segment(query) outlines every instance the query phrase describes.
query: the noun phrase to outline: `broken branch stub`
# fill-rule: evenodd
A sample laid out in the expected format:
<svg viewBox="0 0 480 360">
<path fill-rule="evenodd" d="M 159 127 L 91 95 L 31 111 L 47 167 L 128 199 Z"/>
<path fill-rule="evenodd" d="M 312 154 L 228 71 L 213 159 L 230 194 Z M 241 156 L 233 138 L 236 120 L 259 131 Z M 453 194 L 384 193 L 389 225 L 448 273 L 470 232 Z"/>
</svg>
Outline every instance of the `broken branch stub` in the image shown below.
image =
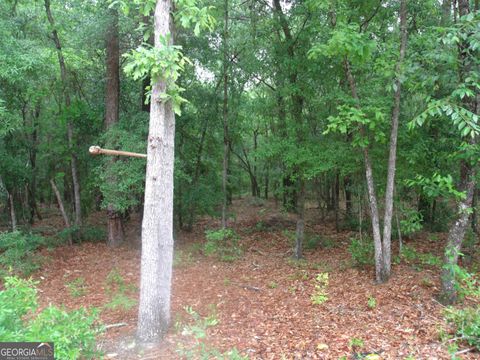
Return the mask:
<svg viewBox="0 0 480 360">
<path fill-rule="evenodd" d="M 115 156 L 124 156 L 142 158 L 147 158 L 147 155 L 145 154 L 131 152 L 118 150 L 104 149 L 98 146 L 91 146 L 89 149 L 89 153 L 93 155 L 99 155 L 99 154 Z"/>
</svg>

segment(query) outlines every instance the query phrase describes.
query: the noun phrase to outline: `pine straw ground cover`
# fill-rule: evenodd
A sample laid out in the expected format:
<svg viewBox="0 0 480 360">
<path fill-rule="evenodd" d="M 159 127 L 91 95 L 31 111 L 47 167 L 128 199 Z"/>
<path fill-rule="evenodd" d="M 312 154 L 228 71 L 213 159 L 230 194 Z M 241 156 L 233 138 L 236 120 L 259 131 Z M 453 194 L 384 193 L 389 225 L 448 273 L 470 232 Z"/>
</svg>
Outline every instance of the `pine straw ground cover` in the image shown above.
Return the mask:
<svg viewBox="0 0 480 360">
<path fill-rule="evenodd" d="M 100 243 L 58 248 L 49 255 L 51 259 L 35 277 L 40 281 L 40 299 L 43 306 L 52 303 L 69 307 L 92 306 L 102 308 L 101 319 L 107 325 L 125 323 L 125 326 L 111 327 L 99 339 L 99 345 L 107 358 L 122 359 L 181 359 L 178 350 L 192 348 L 199 342 L 223 352 L 235 348 L 250 359 L 338 359 L 344 356 L 349 359 L 360 359 L 366 354 L 378 354 L 377 359 L 440 359 L 449 359 L 447 344 L 440 342 L 439 333 L 444 325 L 441 305 L 433 299 L 439 287 L 438 270 L 432 267 L 417 268 L 405 263 L 394 266 L 392 279 L 385 285 L 373 284 L 373 270 L 352 268 L 348 249 L 349 232 L 337 233 L 330 225 L 310 223 L 309 230 L 331 240 L 329 247 L 306 251 L 305 261 L 295 262 L 290 259 L 292 244 L 285 232 L 274 224 L 290 227 L 294 223 L 284 215 L 250 206 L 245 202 L 236 202 L 234 211 L 240 214 L 233 225 L 241 237 L 240 243 L 245 252 L 241 258 L 232 262 L 224 262 L 204 256 L 198 243 L 204 243 L 204 228 L 214 228 L 215 223 L 209 219 L 199 223 L 194 232 L 179 234 L 173 281 L 172 310 L 172 327 L 161 346 L 139 352 L 130 348 L 136 324 L 137 307 L 105 307 L 126 283 L 129 288 L 128 296 L 135 299 L 138 294 L 140 254 L 138 250 L 126 247 L 111 249 Z M 207 337 L 196 340 L 182 332 L 182 328 L 193 321 L 184 308 L 189 307 L 202 317 L 214 316 L 214 325 L 205 330 Z M 328 272 L 327 301 L 319 305 L 313 305 L 311 298 L 315 291 L 315 279 L 318 274 Z M 429 241 L 424 237 L 413 244 L 418 248 L 440 254 L 443 241 Z M 82 293 L 76 297 L 67 287 L 82 277 Z M 479 358 L 479 353 L 468 352 L 460 356 L 466 359 Z M 112 272 L 122 283 L 112 281 Z"/>
</svg>

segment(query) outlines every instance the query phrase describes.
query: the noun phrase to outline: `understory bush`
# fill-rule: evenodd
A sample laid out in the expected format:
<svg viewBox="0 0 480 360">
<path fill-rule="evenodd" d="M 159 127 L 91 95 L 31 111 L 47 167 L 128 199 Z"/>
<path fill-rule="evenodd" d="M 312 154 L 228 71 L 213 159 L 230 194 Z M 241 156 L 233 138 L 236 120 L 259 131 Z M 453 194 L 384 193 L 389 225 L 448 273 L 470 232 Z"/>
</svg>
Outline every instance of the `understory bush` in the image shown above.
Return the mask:
<svg viewBox="0 0 480 360">
<path fill-rule="evenodd" d="M 475 347 L 477 351 L 480 350 L 480 305 L 477 304 L 480 298 L 480 281 L 477 274 L 473 274 L 458 265 L 454 265 L 454 269 L 456 280 L 456 290 L 460 299 L 468 297 L 477 300 L 476 305 L 459 308 L 451 307 L 446 307 L 444 313 L 445 319 L 453 328 L 454 333 L 453 338 L 449 341 L 453 341 L 456 349 L 458 342 L 465 342 L 469 345 Z"/>
<path fill-rule="evenodd" d="M 350 253 L 354 265 L 359 267 L 369 265 L 374 265 L 374 244 L 372 239 L 368 237 L 358 238 L 356 237 L 351 239 L 351 242 L 348 249 Z"/>
<path fill-rule="evenodd" d="M 28 276 L 40 267 L 43 259 L 40 255 L 35 253 L 38 248 L 46 244 L 46 239 L 38 235 L 23 233 L 18 231 L 0 233 L 0 276 L 3 277 L 10 271 L 23 276 Z"/>
<path fill-rule="evenodd" d="M 445 315 L 446 321 L 455 327 L 455 339 L 464 341 L 478 350 L 480 350 L 480 305 L 475 307 L 468 307 L 463 309 L 447 308 Z"/>
<path fill-rule="evenodd" d="M 36 342 L 54 342 L 55 348 L 55 358 L 63 360 L 91 359 L 98 355 L 95 350 L 96 344 L 95 337 L 101 329 L 97 324 L 97 315 L 95 311 L 91 312 L 85 309 L 67 311 L 51 305 L 35 315 L 38 306 L 37 301 L 37 291 L 35 287 L 35 282 L 14 277 L 5 277 L 5 290 L 0 291 L 0 341 L 7 342 L 29 341 Z"/>
<path fill-rule="evenodd" d="M 242 253 L 242 251 L 238 244 L 239 237 L 237 233 L 232 229 L 221 229 L 219 230 L 208 230 L 205 232 L 207 241 L 204 246 L 204 251 L 205 255 L 210 256 L 217 256 L 220 260 L 225 261 L 233 261 L 240 257 Z"/>
</svg>

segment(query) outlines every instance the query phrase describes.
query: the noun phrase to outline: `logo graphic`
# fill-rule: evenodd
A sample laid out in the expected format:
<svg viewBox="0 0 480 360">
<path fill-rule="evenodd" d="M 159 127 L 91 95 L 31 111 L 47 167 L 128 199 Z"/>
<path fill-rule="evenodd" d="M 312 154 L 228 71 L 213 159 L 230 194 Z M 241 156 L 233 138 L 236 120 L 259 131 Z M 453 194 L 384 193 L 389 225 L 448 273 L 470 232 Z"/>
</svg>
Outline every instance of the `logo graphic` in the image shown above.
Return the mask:
<svg viewBox="0 0 480 360">
<path fill-rule="evenodd" d="M 51 342 L 0 342 L 0 360 L 54 360 L 54 344 Z"/>
</svg>

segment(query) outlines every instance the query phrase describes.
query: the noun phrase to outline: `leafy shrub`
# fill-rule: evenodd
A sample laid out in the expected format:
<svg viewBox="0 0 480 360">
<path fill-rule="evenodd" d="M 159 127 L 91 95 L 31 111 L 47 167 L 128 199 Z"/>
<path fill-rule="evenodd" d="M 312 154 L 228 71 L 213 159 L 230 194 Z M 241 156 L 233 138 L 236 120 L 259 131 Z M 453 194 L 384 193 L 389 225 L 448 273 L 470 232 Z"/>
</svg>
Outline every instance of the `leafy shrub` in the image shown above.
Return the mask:
<svg viewBox="0 0 480 360">
<path fill-rule="evenodd" d="M 320 247 L 321 248 L 334 248 L 336 245 L 334 241 L 330 238 L 326 237 L 316 234 L 306 234 L 305 245 L 304 244 L 305 249 L 315 249 Z"/>
<path fill-rule="evenodd" d="M 219 230 L 208 230 L 205 232 L 207 241 L 204 246 L 204 251 L 205 255 L 210 256 L 214 255 L 218 257 L 223 261 L 234 261 L 240 256 L 242 252 L 238 244 L 239 237 L 233 229 L 221 229 Z"/>
<path fill-rule="evenodd" d="M 82 358 L 90 359 L 96 357 L 95 344 L 95 337 L 100 329 L 96 326 L 97 316 L 96 311 L 90 312 L 84 309 L 68 312 L 53 306 L 48 307 L 35 316 L 33 315 L 37 309 L 37 292 L 33 280 L 25 280 L 14 277 L 5 277 L 5 290 L 0 291 L 0 341 L 6 342 L 19 341 L 53 341 L 55 345 L 55 355 L 57 359 L 68 360 Z M 29 320 L 24 320 L 26 316 Z"/>
<path fill-rule="evenodd" d="M 470 346 L 474 346 L 478 350 L 480 350 L 480 306 L 461 309 L 447 308 L 445 313 L 445 317 L 448 323 L 452 324 L 455 328 L 455 336 L 460 339 L 467 342 Z"/>
<path fill-rule="evenodd" d="M 328 294 L 327 290 L 329 282 L 329 274 L 327 273 L 318 273 L 315 279 L 315 290 L 311 297 L 311 300 L 313 305 L 318 305 L 322 304 L 328 300 Z"/>
<path fill-rule="evenodd" d="M 84 241 L 91 242 L 100 242 L 105 240 L 107 235 L 105 229 L 96 227 L 88 226 L 82 227 L 81 230 L 76 226 L 71 226 L 70 228 L 66 228 L 62 230 L 57 233 L 57 238 L 63 243 L 67 243 L 70 238 L 75 242 L 80 242 Z"/>
<path fill-rule="evenodd" d="M 352 259 L 354 265 L 359 267 L 369 265 L 374 265 L 374 247 L 373 240 L 367 237 L 361 238 L 363 239 L 357 238 L 352 238 L 348 249 L 351 255 Z"/>
<path fill-rule="evenodd" d="M 367 303 L 369 309 L 373 309 L 376 308 L 377 304 L 375 297 L 371 296 L 369 296 Z"/>
<path fill-rule="evenodd" d="M 6 274 L 8 270 L 12 270 L 13 272 L 24 276 L 28 276 L 40 267 L 42 261 L 42 257 L 34 252 L 41 246 L 46 244 L 46 240 L 42 237 L 37 235 L 23 233 L 19 231 L 12 232 L 8 232 L 0 233 L 0 273 Z"/>
<path fill-rule="evenodd" d="M 423 217 L 421 213 L 413 209 L 405 209 L 403 212 L 403 218 L 400 222 L 401 233 L 407 236 L 410 236 L 423 229 L 422 221 L 423 223 Z"/>
</svg>

